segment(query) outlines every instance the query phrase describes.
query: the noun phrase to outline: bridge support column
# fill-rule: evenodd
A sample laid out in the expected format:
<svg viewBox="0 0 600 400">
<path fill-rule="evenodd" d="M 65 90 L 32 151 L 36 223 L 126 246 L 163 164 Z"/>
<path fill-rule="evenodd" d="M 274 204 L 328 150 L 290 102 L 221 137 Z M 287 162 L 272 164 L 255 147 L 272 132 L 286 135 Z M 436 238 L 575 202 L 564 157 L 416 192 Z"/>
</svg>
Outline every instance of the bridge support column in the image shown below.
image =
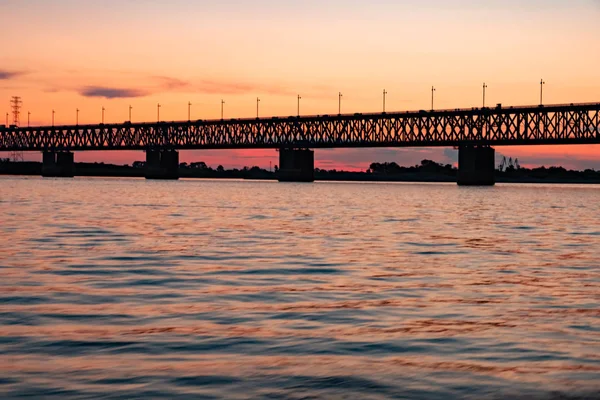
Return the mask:
<svg viewBox="0 0 600 400">
<path fill-rule="evenodd" d="M 461 145 L 459 148 L 459 166 L 457 184 L 463 186 L 491 186 L 495 185 L 495 149 L 488 146 Z"/>
<path fill-rule="evenodd" d="M 74 177 L 74 153 L 70 152 L 62 152 L 46 151 L 43 152 L 42 173 L 42 177 L 57 177 L 70 178 Z"/>
<path fill-rule="evenodd" d="M 152 179 L 175 180 L 179 179 L 179 153 L 174 150 L 146 150 L 146 168 L 145 175 L 146 179 Z"/>
<path fill-rule="evenodd" d="M 297 149 L 283 148 L 279 150 L 279 165 L 278 180 L 281 182 L 314 182 L 314 151 L 307 149 Z"/>
</svg>

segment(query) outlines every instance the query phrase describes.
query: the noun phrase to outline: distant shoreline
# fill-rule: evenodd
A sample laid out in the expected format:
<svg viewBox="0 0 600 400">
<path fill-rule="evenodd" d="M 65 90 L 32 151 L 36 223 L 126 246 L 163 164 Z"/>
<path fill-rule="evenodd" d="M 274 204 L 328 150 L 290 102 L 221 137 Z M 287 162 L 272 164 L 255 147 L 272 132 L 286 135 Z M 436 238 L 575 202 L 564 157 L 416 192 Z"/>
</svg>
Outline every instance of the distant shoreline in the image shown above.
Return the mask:
<svg viewBox="0 0 600 400">
<path fill-rule="evenodd" d="M 315 181 L 357 182 L 389 182 L 456 183 L 456 175 L 448 171 L 436 172 L 414 172 L 390 174 L 378 173 L 338 171 L 327 171 L 316 169 L 315 174 Z M 221 170 L 180 168 L 179 173 L 180 178 L 203 179 L 220 179 L 229 180 L 234 179 L 257 180 L 277 180 L 276 173 L 255 167 L 248 169 Z M 75 163 L 75 177 L 133 177 L 144 178 L 144 168 L 97 163 Z M 541 177 L 521 176 L 505 176 L 506 173 L 498 171 L 496 178 L 496 183 L 535 183 L 558 184 L 600 184 L 600 172 L 596 172 L 597 177 L 581 178 L 574 178 L 554 176 Z M 0 164 L 0 175 L 25 176 L 41 176 L 42 166 L 40 162 L 5 162 Z"/>
</svg>

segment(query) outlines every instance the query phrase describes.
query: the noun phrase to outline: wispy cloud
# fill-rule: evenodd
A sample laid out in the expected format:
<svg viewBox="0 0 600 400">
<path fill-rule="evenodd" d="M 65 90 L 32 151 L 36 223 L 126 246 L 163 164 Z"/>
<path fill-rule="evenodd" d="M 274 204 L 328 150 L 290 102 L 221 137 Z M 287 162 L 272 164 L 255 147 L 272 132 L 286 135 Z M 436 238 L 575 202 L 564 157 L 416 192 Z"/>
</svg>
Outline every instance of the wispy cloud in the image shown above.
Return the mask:
<svg viewBox="0 0 600 400">
<path fill-rule="evenodd" d="M 159 85 L 152 92 L 167 91 L 171 92 L 180 91 L 191 91 L 202 94 L 241 95 L 253 93 L 258 94 L 262 93 L 276 95 L 292 95 L 296 93 L 283 86 L 275 84 L 269 85 L 238 80 L 208 79 L 203 79 L 195 81 L 186 81 L 176 78 L 162 76 L 154 78 L 159 80 Z"/>
<path fill-rule="evenodd" d="M 217 95 L 230 95 L 263 94 L 289 96 L 297 94 L 282 85 L 253 83 L 244 81 L 211 79 L 193 80 L 186 80 L 174 77 L 164 76 L 150 76 L 135 82 L 130 82 L 127 87 L 120 87 L 117 85 L 106 86 L 102 85 L 87 85 L 82 87 L 74 88 L 81 95 L 87 97 L 101 97 L 109 99 L 141 97 L 165 93 L 181 93 L 192 92 L 196 94 Z M 60 89 L 53 88 L 53 92 Z"/>
<path fill-rule="evenodd" d="M 243 94 L 255 91 L 255 86 L 247 83 L 239 82 L 227 82 L 214 80 L 202 80 L 196 85 L 196 89 L 200 92 L 207 94 Z"/>
<path fill-rule="evenodd" d="M 216 77 L 179 77 L 175 76 L 146 74 L 135 71 L 78 70 L 72 69 L 39 76 L 33 75 L 27 78 L 28 82 L 45 87 L 45 92 L 53 92 L 72 91 L 86 97 L 98 97 L 110 99 L 142 97 L 170 93 L 188 93 L 210 95 L 256 95 L 295 96 L 299 90 L 284 82 L 264 82 L 248 80 L 237 77 L 226 78 Z M 322 98 L 329 97 L 334 90 L 326 85 L 305 87 L 302 96 L 306 98 Z M 0 80 L 6 80 L 29 73 L 25 71 L 12 71 L 0 69 Z"/>
<path fill-rule="evenodd" d="M 89 97 L 100 97 L 109 99 L 124 98 L 129 98 L 142 97 L 148 94 L 148 93 L 138 89 L 126 88 L 105 87 L 97 86 L 87 86 L 80 89 L 79 92 L 82 96 Z"/>
<path fill-rule="evenodd" d="M 289 95 L 295 94 L 283 86 L 274 84 L 268 85 L 238 80 L 210 79 L 186 80 L 175 77 L 167 76 L 152 76 L 148 78 L 149 83 L 146 84 L 146 94 L 155 94 L 167 92 L 192 92 L 201 94 L 216 95 L 242 95 L 252 93 L 258 94 Z"/>
<path fill-rule="evenodd" d="M 229 80 L 212 80 L 204 79 L 193 84 L 194 91 L 205 94 L 241 95 L 253 93 L 254 94 L 262 94 L 260 93 L 275 95 L 294 95 L 297 93 L 290 90 L 284 86 L 275 84 L 269 85 L 241 81 Z"/>
<path fill-rule="evenodd" d="M 24 71 L 16 71 L 4 70 L 0 69 L 0 80 L 9 80 L 25 74 L 27 73 Z"/>
<path fill-rule="evenodd" d="M 268 85 L 233 79 L 226 80 L 222 79 L 214 79 L 184 80 L 179 78 L 166 76 L 154 76 L 149 78 L 156 83 L 148 87 L 148 92 L 153 94 L 164 92 L 190 92 L 213 95 L 242 95 L 251 93 L 256 94 L 289 95 L 294 95 L 295 93 L 282 85 L 274 84 L 268 84 Z"/>
<path fill-rule="evenodd" d="M 164 91 L 179 91 L 192 88 L 192 84 L 190 82 L 177 78 L 165 76 L 156 76 L 152 78 L 158 82 L 157 91 L 163 90 Z"/>
</svg>

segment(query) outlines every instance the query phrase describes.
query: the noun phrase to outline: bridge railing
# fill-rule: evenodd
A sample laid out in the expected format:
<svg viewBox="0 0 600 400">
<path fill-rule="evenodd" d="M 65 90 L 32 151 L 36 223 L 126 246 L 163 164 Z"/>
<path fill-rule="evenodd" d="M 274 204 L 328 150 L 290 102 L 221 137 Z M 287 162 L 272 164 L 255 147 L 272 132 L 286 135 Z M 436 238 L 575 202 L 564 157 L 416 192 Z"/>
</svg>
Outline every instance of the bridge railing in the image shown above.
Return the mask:
<svg viewBox="0 0 600 400">
<path fill-rule="evenodd" d="M 85 129 L 95 129 L 115 127 L 121 127 L 129 125 L 133 128 L 146 126 L 151 127 L 163 124 L 175 124 L 179 125 L 203 123 L 215 124 L 222 123 L 245 123 L 270 121 L 301 120 L 309 120 L 323 118 L 329 118 L 334 119 L 338 118 L 375 117 L 387 117 L 399 115 L 417 115 L 421 114 L 426 115 L 442 113 L 456 113 L 491 112 L 498 110 L 506 111 L 511 110 L 518 112 L 526 110 L 536 110 L 553 109 L 569 107 L 588 107 L 594 109 L 600 109 L 600 103 L 587 102 L 585 103 L 580 103 L 537 105 L 531 105 L 483 107 L 459 108 L 446 109 L 397 111 L 387 112 L 354 113 L 334 114 L 321 114 L 293 116 L 278 116 L 255 118 L 204 119 L 200 119 L 188 121 L 184 120 L 172 121 L 148 122 L 133 122 L 126 121 L 119 123 L 72 125 L 38 126 L 26 127 L 6 126 L 0 124 L 0 131 L 22 131 L 43 129 L 44 130 Z"/>
</svg>

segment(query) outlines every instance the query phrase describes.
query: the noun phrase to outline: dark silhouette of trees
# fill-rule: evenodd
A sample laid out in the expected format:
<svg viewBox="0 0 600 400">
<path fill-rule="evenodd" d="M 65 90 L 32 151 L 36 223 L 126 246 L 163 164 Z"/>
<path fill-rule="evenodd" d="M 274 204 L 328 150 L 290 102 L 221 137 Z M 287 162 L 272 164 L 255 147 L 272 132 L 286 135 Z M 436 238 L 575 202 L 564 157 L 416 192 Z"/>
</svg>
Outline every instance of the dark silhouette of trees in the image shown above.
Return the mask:
<svg viewBox="0 0 600 400">
<path fill-rule="evenodd" d="M 204 170 L 208 169 L 208 167 L 206 163 L 202 161 L 198 162 L 195 162 L 190 164 L 190 168 L 195 169 L 199 169 Z"/>
<path fill-rule="evenodd" d="M 366 172 L 353 172 L 334 169 L 330 170 L 315 168 L 315 178 L 323 180 L 362 180 L 385 181 L 439 181 L 448 182 L 455 181 L 458 169 L 449 164 L 442 164 L 426 159 L 416 165 L 407 167 L 401 166 L 394 162 L 372 162 Z M 496 177 L 499 182 L 519 182 L 596 183 L 600 182 L 600 171 L 589 169 L 582 171 L 573 171 L 559 166 L 532 168 L 533 169 L 508 164 L 505 168 L 496 170 Z M 180 176 L 194 178 L 272 179 L 278 177 L 279 167 L 274 165 L 274 172 L 255 166 L 238 169 L 226 169 L 220 164 L 215 170 L 202 161 L 189 164 L 184 162 L 180 164 Z M 145 161 L 136 161 L 131 166 L 121 166 L 102 163 L 75 163 L 79 175 L 100 176 L 144 176 Z M 35 175 L 41 174 L 41 162 L 13 162 L 9 159 L 0 159 L 0 174 Z"/>
<path fill-rule="evenodd" d="M 420 164 L 413 167 L 404 167 L 400 166 L 395 162 L 372 163 L 367 171 L 367 173 L 383 175 L 393 175 L 421 173 L 448 175 L 456 175 L 456 169 L 450 164 L 443 165 L 427 159 L 426 160 L 422 160 Z"/>
</svg>

